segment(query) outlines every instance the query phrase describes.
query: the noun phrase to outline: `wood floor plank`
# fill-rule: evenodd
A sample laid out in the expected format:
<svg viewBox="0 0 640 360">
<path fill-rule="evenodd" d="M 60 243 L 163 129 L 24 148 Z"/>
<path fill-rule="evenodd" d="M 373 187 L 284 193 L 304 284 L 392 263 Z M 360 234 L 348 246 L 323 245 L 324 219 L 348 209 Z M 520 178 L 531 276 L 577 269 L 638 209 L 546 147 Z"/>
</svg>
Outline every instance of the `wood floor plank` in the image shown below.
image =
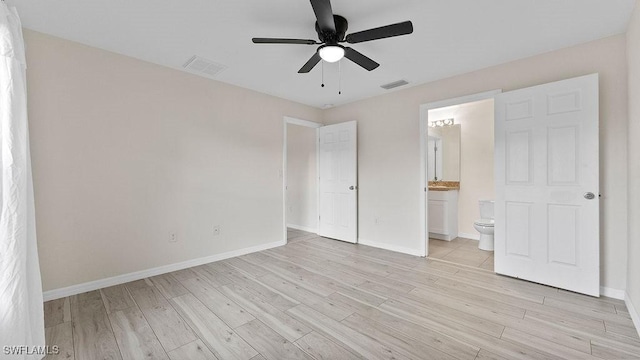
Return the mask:
<svg viewBox="0 0 640 360">
<path fill-rule="evenodd" d="M 610 332 L 625 336 L 635 340 L 640 340 L 639 336 L 637 331 L 633 325 L 633 323 L 625 325 L 621 325 L 617 323 L 612 322 L 608 320 L 605 320 L 605 327 L 607 332 Z"/>
<path fill-rule="evenodd" d="M 380 306 L 381 309 L 424 327 L 450 336 L 473 346 L 486 349 L 491 352 L 509 359 L 555 359 L 539 352 L 526 349 L 521 349 L 518 346 L 482 332 L 465 326 L 456 322 L 452 321 L 444 314 L 432 313 L 426 313 L 418 309 L 407 307 L 402 304 L 398 304 L 398 306 L 391 306 L 385 303 Z"/>
<path fill-rule="evenodd" d="M 501 337 L 501 338 L 511 342 L 522 348 L 531 348 L 544 353 L 550 356 L 556 356 L 560 358 L 571 359 L 577 359 L 596 360 L 598 359 L 589 353 L 581 352 L 554 342 L 549 341 L 515 329 L 506 328 Z"/>
<path fill-rule="evenodd" d="M 200 277 L 204 278 L 216 287 L 219 287 L 228 284 L 233 281 L 223 274 L 215 270 L 217 268 L 209 264 L 204 265 L 193 268 L 193 271 Z"/>
<path fill-rule="evenodd" d="M 458 359 L 474 359 L 480 348 L 463 342 L 455 338 L 433 330 L 423 327 L 405 319 L 371 306 L 356 301 L 341 294 L 336 293 L 330 297 L 340 303 L 347 303 L 355 307 L 357 313 L 373 321 L 375 321 L 388 327 L 399 333 L 412 338 L 434 348 L 451 355 Z"/>
<path fill-rule="evenodd" d="M 154 286 L 149 277 L 144 279 L 138 280 L 126 283 L 123 285 L 131 292 L 137 290 L 148 288 Z"/>
<path fill-rule="evenodd" d="M 406 294 L 397 294 L 396 298 L 404 297 L 420 301 L 427 300 L 439 303 L 446 304 L 446 306 L 466 311 L 489 320 L 500 322 L 500 318 L 505 316 L 518 319 L 524 318 L 526 309 L 504 304 L 498 307 L 491 301 L 473 294 L 464 294 L 467 296 L 460 296 L 460 294 L 443 290 L 435 291 L 437 288 L 430 289 L 416 289 Z"/>
<path fill-rule="evenodd" d="M 332 360 L 336 359 L 347 360 L 364 360 L 364 357 L 354 354 L 343 347 L 314 331 L 297 340 L 296 344 L 315 359 L 320 360 Z"/>
<path fill-rule="evenodd" d="M 56 326 L 65 322 L 71 321 L 70 301 L 69 297 L 65 297 L 59 299 L 48 301 L 44 303 L 44 316 L 45 328 L 50 327 Z"/>
<path fill-rule="evenodd" d="M 123 310 L 135 306 L 135 302 L 128 291 L 124 285 L 117 285 L 110 287 L 100 289 L 101 296 L 103 300 L 107 314 L 120 310 Z"/>
<path fill-rule="evenodd" d="M 327 299 L 294 284 L 288 281 L 271 274 L 259 278 L 260 281 L 279 291 L 280 291 L 304 304 L 312 307 L 316 310 L 326 315 L 335 320 L 341 320 L 352 314 L 350 310 L 343 308 Z"/>
<path fill-rule="evenodd" d="M 181 282 L 185 280 L 191 279 L 199 276 L 198 275 L 192 268 L 188 268 L 169 273 L 169 276 L 170 275 L 177 280 Z"/>
<path fill-rule="evenodd" d="M 252 314 L 258 319 L 270 327 L 279 334 L 286 339 L 293 342 L 311 331 L 312 330 L 286 313 L 281 311 L 257 296 L 249 290 L 238 285 L 230 284 L 221 288 L 221 291 L 228 297 L 233 300 Z"/>
<path fill-rule="evenodd" d="M 486 350 L 482 349 L 478 352 L 477 358 L 476 356 L 475 360 L 511 360 L 506 358 L 492 353 Z"/>
<path fill-rule="evenodd" d="M 456 322 L 470 329 L 474 329 L 494 337 L 500 337 L 505 327 L 496 322 L 487 319 L 488 315 L 482 317 L 471 314 L 471 312 L 466 312 L 447 306 L 444 304 L 431 301 L 423 301 L 406 297 L 398 297 L 398 299 L 390 299 L 381 306 L 393 307 L 397 307 L 405 309 L 412 309 L 423 314 L 430 314 L 433 316 L 446 316 L 449 322 Z"/>
<path fill-rule="evenodd" d="M 423 358 L 449 360 L 455 360 L 456 358 L 428 345 L 397 332 L 386 326 L 376 322 L 361 315 L 356 313 L 346 318 L 342 323 L 361 333 L 366 335 L 388 346 L 399 353 L 411 358 Z"/>
<path fill-rule="evenodd" d="M 595 319 L 579 317 L 569 313 L 558 313 L 552 314 L 528 309 L 525 315 L 525 318 L 530 318 L 549 323 L 555 323 L 570 328 L 578 328 L 587 329 L 593 332 L 601 333 L 605 331 L 604 321 Z"/>
<path fill-rule="evenodd" d="M 209 349 L 220 359 L 234 359 L 247 360 L 258 354 L 258 353 L 203 304 L 193 294 L 187 294 L 182 296 L 171 299 L 171 303 Z"/>
<path fill-rule="evenodd" d="M 243 338 L 267 360 L 312 360 L 313 358 L 309 356 L 294 344 L 284 338 L 267 326 L 258 320 L 254 320 L 235 329 L 236 332 Z"/>
<path fill-rule="evenodd" d="M 287 311 L 317 331 L 364 357 L 368 359 L 380 359 L 391 360 L 410 359 L 385 345 L 361 333 L 310 308 L 305 305 L 299 305 Z"/>
<path fill-rule="evenodd" d="M 70 300 L 71 315 L 73 326 L 73 339 L 75 355 L 75 359 L 90 360 L 109 360 L 122 359 L 121 355 L 119 350 L 101 298 L 100 292 L 96 290 L 86 293 L 72 296 Z"/>
<path fill-rule="evenodd" d="M 200 339 L 182 346 L 169 352 L 168 355 L 171 360 L 218 360 L 215 356 Z"/>
<path fill-rule="evenodd" d="M 253 278 L 248 277 L 248 276 L 235 273 L 229 273 L 229 277 L 233 280 L 233 283 L 241 286 L 275 307 L 282 311 L 286 310 L 299 304 L 299 301 L 298 301 L 275 289 Z"/>
<path fill-rule="evenodd" d="M 149 278 L 154 285 L 166 299 L 171 299 L 171 298 L 187 294 L 189 291 L 182 286 L 182 284 L 172 276 L 169 274 L 162 275 L 156 276 Z"/>
<path fill-rule="evenodd" d="M 591 344 L 592 348 L 592 355 L 598 358 L 605 359 L 640 359 L 640 350 L 636 350 L 605 343 L 601 342 L 597 340 L 593 340 Z"/>
<path fill-rule="evenodd" d="M 189 279 L 182 282 L 185 287 L 216 315 L 233 329 L 255 319 L 255 317 L 248 312 L 242 307 L 217 290 L 210 282 L 198 277 L 197 278 Z"/>
<path fill-rule="evenodd" d="M 57 325 L 45 328 L 45 337 L 46 345 L 52 349 L 55 345 L 57 348 L 57 353 L 53 351 L 49 354 L 45 356 L 45 360 L 75 360 L 74 350 L 72 328 L 72 322 L 62 322 Z"/>
<path fill-rule="evenodd" d="M 247 261 L 247 255 L 236 258 L 226 259 L 224 262 L 229 265 L 242 271 L 253 277 L 259 277 L 267 274 L 268 271 L 261 267 L 256 265 L 249 261 Z"/>
<path fill-rule="evenodd" d="M 109 316 L 115 337 L 124 360 L 164 359 L 169 359 L 156 336 L 147 322 L 143 314 L 136 306 L 113 312 Z"/>
<path fill-rule="evenodd" d="M 292 263 L 280 260 L 265 254 L 257 253 L 250 257 L 246 257 L 251 261 L 261 264 L 261 266 L 275 274 L 310 291 L 318 294 L 322 296 L 327 296 L 335 291 L 333 286 L 331 286 L 331 280 L 318 274 L 314 273 Z"/>
<path fill-rule="evenodd" d="M 195 341 L 197 337 L 190 328 L 171 305 L 155 287 L 142 287 L 137 290 L 132 291 L 131 294 L 140 309 L 162 345 L 166 351 L 170 351 L 191 342 Z"/>
</svg>

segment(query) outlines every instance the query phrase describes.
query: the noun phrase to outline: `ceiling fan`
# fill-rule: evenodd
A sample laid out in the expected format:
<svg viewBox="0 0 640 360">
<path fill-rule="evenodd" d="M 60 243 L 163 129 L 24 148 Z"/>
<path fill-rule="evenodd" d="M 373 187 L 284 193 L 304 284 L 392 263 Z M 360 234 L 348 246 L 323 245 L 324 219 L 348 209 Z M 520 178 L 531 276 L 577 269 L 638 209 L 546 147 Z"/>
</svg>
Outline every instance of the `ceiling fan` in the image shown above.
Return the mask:
<svg viewBox="0 0 640 360">
<path fill-rule="evenodd" d="M 367 70 L 372 71 L 380 65 L 368 57 L 351 48 L 340 45 L 340 43 L 347 43 L 352 44 L 410 34 L 414 31 L 411 21 L 407 21 L 345 35 L 349 24 L 343 16 L 333 14 L 330 0 L 310 0 L 317 20 L 315 26 L 320 42 L 314 40 L 273 38 L 252 38 L 253 43 L 260 44 L 289 44 L 312 45 L 320 45 L 315 53 L 303 66 L 297 73 L 308 73 L 322 60 L 329 62 L 336 62 L 345 57 Z"/>
</svg>

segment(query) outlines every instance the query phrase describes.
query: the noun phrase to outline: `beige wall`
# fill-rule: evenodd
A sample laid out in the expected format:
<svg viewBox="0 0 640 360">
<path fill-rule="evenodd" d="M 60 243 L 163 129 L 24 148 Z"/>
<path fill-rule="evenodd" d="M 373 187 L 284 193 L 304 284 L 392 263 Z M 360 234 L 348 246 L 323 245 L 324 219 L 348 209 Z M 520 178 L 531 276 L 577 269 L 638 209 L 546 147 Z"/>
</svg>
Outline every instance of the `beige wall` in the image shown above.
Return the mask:
<svg viewBox="0 0 640 360">
<path fill-rule="evenodd" d="M 315 121 L 321 120 L 320 110 L 137 60 L 31 31 L 25 31 L 27 49 L 29 110 L 39 250 L 44 290 L 48 290 L 277 241 L 283 240 L 282 164 L 283 120 L 284 115 Z M 213 225 L 221 225 L 221 236 L 213 237 Z M 170 233 L 177 233 L 178 243 L 168 243 Z"/>
<path fill-rule="evenodd" d="M 292 124 L 287 124 L 287 224 L 317 232 L 318 215 L 317 210 L 317 178 L 316 129 Z"/>
<path fill-rule="evenodd" d="M 476 239 L 479 235 L 472 225 L 475 220 L 480 219 L 479 200 L 493 200 L 495 196 L 494 175 L 494 101 L 491 99 L 459 106 L 455 122 L 461 124 L 461 184 L 459 196 L 458 224 L 460 236 L 471 235 Z"/>
<path fill-rule="evenodd" d="M 629 97 L 629 126 L 628 137 L 629 141 L 628 158 L 629 175 L 628 179 L 629 189 L 628 212 L 629 210 L 628 223 L 629 238 L 628 249 L 627 293 L 636 311 L 640 311 L 640 1 L 637 1 L 627 36 L 628 73 Z"/>
<path fill-rule="evenodd" d="M 438 81 L 324 111 L 324 123 L 336 123 L 351 120 L 358 120 L 359 182 L 359 237 L 392 247 L 418 250 L 421 244 L 419 215 L 421 191 L 419 168 L 419 105 L 500 88 L 507 91 L 593 73 L 600 73 L 601 124 L 600 137 L 601 194 L 601 273 L 602 285 L 614 289 L 624 289 L 626 284 L 627 218 L 627 103 L 626 40 L 623 34 L 451 78 Z M 377 216 L 380 220 L 377 225 L 374 220 Z"/>
</svg>

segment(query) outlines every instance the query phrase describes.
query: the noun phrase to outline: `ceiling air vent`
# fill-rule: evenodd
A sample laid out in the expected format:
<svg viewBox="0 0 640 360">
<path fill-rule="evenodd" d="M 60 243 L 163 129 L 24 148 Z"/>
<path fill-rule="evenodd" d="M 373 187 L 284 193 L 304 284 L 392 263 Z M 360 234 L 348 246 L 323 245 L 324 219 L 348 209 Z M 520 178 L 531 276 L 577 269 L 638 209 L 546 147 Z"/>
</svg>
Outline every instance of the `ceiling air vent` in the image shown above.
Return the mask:
<svg viewBox="0 0 640 360">
<path fill-rule="evenodd" d="M 394 82 L 386 84 L 381 86 L 382 88 L 388 90 L 398 87 L 403 86 L 408 84 L 409 83 L 405 80 L 399 80 Z"/>
<path fill-rule="evenodd" d="M 197 56 L 193 56 L 182 66 L 186 69 L 192 72 L 204 75 L 210 77 L 214 77 L 222 71 L 226 69 L 226 66 L 204 58 Z"/>
</svg>

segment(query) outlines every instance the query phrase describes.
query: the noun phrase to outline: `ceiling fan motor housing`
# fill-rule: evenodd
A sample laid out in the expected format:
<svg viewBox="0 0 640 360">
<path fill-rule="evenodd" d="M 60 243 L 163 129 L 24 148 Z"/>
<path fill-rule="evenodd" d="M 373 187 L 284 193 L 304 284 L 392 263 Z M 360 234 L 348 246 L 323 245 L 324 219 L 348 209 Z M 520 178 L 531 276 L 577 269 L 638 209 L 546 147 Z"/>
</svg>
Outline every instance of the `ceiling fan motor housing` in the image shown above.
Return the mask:
<svg viewBox="0 0 640 360">
<path fill-rule="evenodd" d="M 320 41 L 328 45 L 335 45 L 339 42 L 344 42 L 344 41 L 348 27 L 348 21 L 343 17 L 339 15 L 333 15 L 336 31 L 335 33 L 331 32 L 323 32 L 319 27 L 318 23 L 316 21 L 315 28 L 317 33 Z"/>
</svg>

